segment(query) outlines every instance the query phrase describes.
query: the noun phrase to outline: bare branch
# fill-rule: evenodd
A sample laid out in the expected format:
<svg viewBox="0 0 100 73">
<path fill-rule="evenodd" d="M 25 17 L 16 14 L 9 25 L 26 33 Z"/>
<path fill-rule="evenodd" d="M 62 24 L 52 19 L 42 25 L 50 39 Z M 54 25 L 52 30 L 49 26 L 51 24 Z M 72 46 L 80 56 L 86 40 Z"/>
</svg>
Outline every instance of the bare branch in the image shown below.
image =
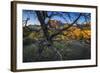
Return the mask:
<svg viewBox="0 0 100 73">
<path fill-rule="evenodd" d="M 27 26 L 25 26 L 26 29 L 31 32 L 38 32 L 42 29 L 33 29 L 32 27 L 32 29 Z"/>
<path fill-rule="evenodd" d="M 50 19 L 55 16 L 57 16 L 63 18 L 66 22 L 67 24 L 68 20 L 62 15 L 64 14 L 58 13 L 53 13 L 49 16 L 47 17 Z"/>
<path fill-rule="evenodd" d="M 67 31 L 67 29 L 68 29 L 72 26 L 74 25 L 72 24 L 75 24 L 81 16 L 81 12 L 78 17 L 73 21 L 74 22 L 69 25 L 69 26 L 62 29 L 56 33 L 51 35 L 50 38 L 51 39 L 57 35 L 62 33 L 63 31 Z"/>
</svg>

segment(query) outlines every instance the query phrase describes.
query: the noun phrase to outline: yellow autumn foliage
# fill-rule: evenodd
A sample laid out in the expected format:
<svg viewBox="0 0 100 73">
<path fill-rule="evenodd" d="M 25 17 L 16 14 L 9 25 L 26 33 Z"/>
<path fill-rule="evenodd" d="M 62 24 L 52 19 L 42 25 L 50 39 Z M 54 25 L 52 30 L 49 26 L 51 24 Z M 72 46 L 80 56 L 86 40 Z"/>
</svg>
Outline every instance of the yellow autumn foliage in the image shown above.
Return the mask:
<svg viewBox="0 0 100 73">
<path fill-rule="evenodd" d="M 76 27 L 72 27 L 62 32 L 62 34 L 60 35 L 55 36 L 55 40 L 66 40 L 64 41 L 69 40 L 78 40 L 82 39 L 89 40 L 91 37 L 91 30 L 89 29 L 84 29 L 82 30 Z M 32 39 L 37 40 L 42 37 L 43 37 L 42 33 L 44 32 L 32 32 L 27 36 Z M 50 33 L 48 34 L 53 34 L 58 31 L 51 30 L 47 31 Z"/>
<path fill-rule="evenodd" d="M 91 37 L 91 32 L 88 28 L 88 30 L 82 30 L 78 28 L 74 27 L 72 27 L 68 30 L 63 32 L 63 35 L 60 35 L 59 38 L 61 40 L 66 40 L 75 39 L 75 40 L 83 38 L 84 39 L 90 39 Z"/>
</svg>

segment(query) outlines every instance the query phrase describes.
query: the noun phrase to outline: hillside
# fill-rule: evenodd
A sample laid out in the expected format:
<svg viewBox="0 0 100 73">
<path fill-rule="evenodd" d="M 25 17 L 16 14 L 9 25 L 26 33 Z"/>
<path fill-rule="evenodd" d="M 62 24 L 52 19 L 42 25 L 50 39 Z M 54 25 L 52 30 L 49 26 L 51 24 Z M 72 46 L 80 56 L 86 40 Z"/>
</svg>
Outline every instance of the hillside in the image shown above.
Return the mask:
<svg viewBox="0 0 100 73">
<path fill-rule="evenodd" d="M 73 60 L 90 59 L 91 57 L 91 52 L 90 54 L 91 46 L 91 33 L 90 26 L 86 27 L 88 26 L 83 26 L 82 25 L 83 29 L 81 29 L 75 26 L 73 26 L 68 29 L 64 31 L 60 34 L 56 36 L 52 39 L 53 45 L 50 46 L 48 42 L 48 41 L 45 40 L 45 37 L 43 31 L 39 25 L 38 26 L 36 25 L 30 25 L 26 27 L 23 27 L 23 62 L 30 62 L 47 61 L 54 61 L 61 60 L 61 57 L 60 59 L 59 55 L 60 54 L 62 58 L 62 60 Z M 63 28 L 68 26 L 69 25 L 65 25 L 61 26 L 61 24 L 59 29 L 59 27 L 55 28 L 57 29 L 51 28 L 48 30 L 51 37 L 52 34 L 54 34 Z M 58 52 L 60 53 L 58 55 L 54 50 L 54 48 L 56 48 Z"/>
</svg>

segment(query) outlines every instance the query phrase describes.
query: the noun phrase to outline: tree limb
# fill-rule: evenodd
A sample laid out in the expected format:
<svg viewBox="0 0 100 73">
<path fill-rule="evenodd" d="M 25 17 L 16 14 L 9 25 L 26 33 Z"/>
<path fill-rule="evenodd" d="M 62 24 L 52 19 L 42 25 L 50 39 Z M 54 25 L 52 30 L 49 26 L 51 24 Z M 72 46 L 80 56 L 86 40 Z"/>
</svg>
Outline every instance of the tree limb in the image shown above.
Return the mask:
<svg viewBox="0 0 100 73">
<path fill-rule="evenodd" d="M 72 24 L 75 24 L 81 16 L 81 12 L 79 15 L 69 26 L 62 29 L 56 33 L 51 35 L 50 38 L 51 39 L 58 35 L 58 34 L 62 34 L 60 33 L 66 30 L 67 32 L 67 28 L 68 29 L 72 26 L 74 25 Z"/>
</svg>

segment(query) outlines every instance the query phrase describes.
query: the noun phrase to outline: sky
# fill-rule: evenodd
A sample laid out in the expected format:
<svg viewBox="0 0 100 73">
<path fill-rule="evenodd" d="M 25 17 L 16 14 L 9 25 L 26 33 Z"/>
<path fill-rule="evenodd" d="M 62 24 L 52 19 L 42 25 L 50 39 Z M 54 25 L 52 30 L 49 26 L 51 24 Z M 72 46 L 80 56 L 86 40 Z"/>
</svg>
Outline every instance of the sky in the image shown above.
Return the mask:
<svg viewBox="0 0 100 73">
<path fill-rule="evenodd" d="M 57 20 L 60 21 L 61 23 L 72 23 L 79 16 L 80 13 L 79 12 L 53 12 L 53 11 L 47 11 L 49 17 L 51 14 L 60 14 L 60 15 L 56 15 L 52 17 L 51 20 Z M 26 20 L 27 18 L 30 18 L 30 20 L 28 21 L 27 25 L 40 25 L 40 22 L 38 20 L 37 16 L 34 10 L 24 10 L 22 11 L 22 20 L 24 25 L 24 20 Z M 84 23 L 85 19 L 84 16 L 81 16 L 80 19 L 78 21 L 79 24 L 81 24 Z M 91 14 L 90 13 L 82 13 L 82 14 L 89 15 L 91 16 Z M 87 18 L 87 21 L 91 21 L 91 17 L 90 18 Z M 71 19 L 68 18 L 70 17 Z M 61 16 L 61 15 L 63 15 Z M 62 17 L 62 16 L 64 16 Z"/>
<path fill-rule="evenodd" d="M 30 18 L 29 22 L 28 20 L 28 25 L 34 25 L 35 24 L 40 25 L 40 24 L 36 16 L 36 13 L 32 10 L 23 10 L 22 15 L 22 21 L 27 20 L 25 19 Z"/>
</svg>

